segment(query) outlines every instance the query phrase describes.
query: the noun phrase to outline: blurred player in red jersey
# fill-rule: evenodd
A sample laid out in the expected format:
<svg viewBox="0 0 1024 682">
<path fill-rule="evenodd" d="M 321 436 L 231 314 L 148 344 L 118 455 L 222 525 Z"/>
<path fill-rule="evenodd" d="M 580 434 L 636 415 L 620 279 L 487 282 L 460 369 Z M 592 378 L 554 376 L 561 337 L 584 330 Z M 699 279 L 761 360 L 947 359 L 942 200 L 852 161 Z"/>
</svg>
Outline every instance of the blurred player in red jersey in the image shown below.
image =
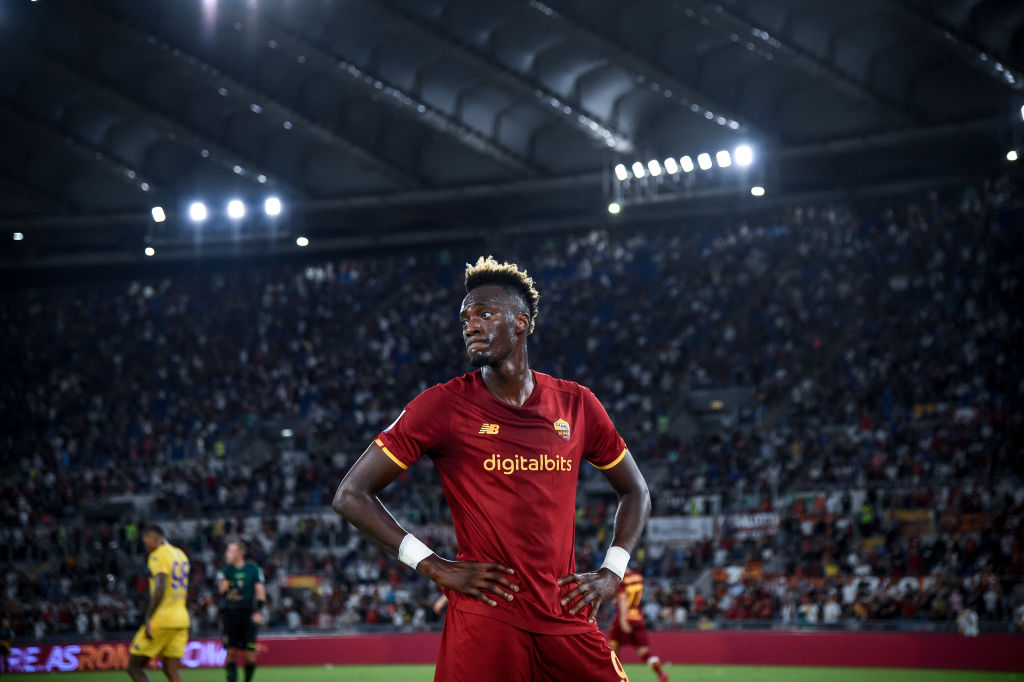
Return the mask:
<svg viewBox="0 0 1024 682">
<path fill-rule="evenodd" d="M 611 647 L 617 654 L 622 646 L 632 646 L 636 648 L 637 654 L 658 675 L 658 682 L 667 682 L 669 678 L 664 671 L 659 657 L 650 654 L 650 645 L 644 616 L 641 607 L 644 585 L 643 575 L 636 571 L 628 569 L 618 588 L 615 596 L 616 614 L 609 631 L 608 638 Z"/>
<path fill-rule="evenodd" d="M 601 605 L 613 597 L 651 510 L 648 488 L 631 455 L 598 399 L 585 387 L 529 370 L 526 339 L 533 330 L 540 297 L 525 270 L 487 257 L 465 269 L 466 294 L 459 315 L 466 352 L 477 370 L 424 391 L 375 439 L 341 482 L 332 507 L 380 546 L 439 585 L 450 600 L 435 675 L 436 682 L 538 682 L 620 682 L 628 676 L 598 629 L 595 616 Z M 439 471 L 460 551 L 454 561 L 439 557 L 395 521 L 376 495 L 425 454 Z M 575 573 L 574 547 L 576 491 L 580 467 L 585 461 L 599 469 L 619 496 L 613 542 L 597 572 Z"/>
</svg>

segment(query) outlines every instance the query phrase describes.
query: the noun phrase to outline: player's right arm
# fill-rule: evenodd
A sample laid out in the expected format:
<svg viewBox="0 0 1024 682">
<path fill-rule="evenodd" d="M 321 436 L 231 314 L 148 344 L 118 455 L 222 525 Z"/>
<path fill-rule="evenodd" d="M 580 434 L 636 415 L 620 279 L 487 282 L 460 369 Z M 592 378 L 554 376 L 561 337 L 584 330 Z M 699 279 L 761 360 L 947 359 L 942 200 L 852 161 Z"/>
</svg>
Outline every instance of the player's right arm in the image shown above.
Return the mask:
<svg viewBox="0 0 1024 682">
<path fill-rule="evenodd" d="M 333 509 L 379 546 L 393 556 L 398 557 L 400 546 L 407 533 L 388 511 L 377 496 L 405 470 L 374 441 L 348 472 L 339 486 L 332 505 Z M 494 562 L 448 561 L 432 553 L 417 564 L 416 569 L 440 586 L 466 594 L 493 606 L 497 603 L 490 595 L 495 595 L 510 601 L 518 587 L 507 578 L 514 573 L 513 569 Z"/>
</svg>

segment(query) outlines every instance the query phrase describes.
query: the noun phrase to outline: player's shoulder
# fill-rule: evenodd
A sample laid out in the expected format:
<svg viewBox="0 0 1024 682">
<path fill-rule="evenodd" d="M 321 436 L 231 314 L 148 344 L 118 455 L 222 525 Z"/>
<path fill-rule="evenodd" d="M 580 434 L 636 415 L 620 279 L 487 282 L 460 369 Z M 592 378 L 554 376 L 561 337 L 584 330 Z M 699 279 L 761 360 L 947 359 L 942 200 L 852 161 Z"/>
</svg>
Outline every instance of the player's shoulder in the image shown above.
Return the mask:
<svg viewBox="0 0 1024 682">
<path fill-rule="evenodd" d="M 571 380 L 557 378 L 541 372 L 533 371 L 537 384 L 547 391 L 559 392 L 575 396 L 582 396 L 590 392 L 589 388 Z"/>
<path fill-rule="evenodd" d="M 453 378 L 445 382 L 436 384 L 417 395 L 416 401 L 440 402 L 471 395 L 483 388 L 485 388 L 481 379 L 479 371 L 473 371 Z"/>
</svg>

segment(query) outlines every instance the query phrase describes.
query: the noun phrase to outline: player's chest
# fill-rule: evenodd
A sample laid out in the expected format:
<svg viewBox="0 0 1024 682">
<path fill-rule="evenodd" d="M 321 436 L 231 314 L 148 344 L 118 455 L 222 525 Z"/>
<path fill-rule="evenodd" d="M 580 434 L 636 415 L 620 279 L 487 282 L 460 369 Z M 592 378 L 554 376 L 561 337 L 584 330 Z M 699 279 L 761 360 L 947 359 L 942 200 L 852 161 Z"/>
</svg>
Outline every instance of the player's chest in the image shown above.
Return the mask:
<svg viewBox="0 0 1024 682">
<path fill-rule="evenodd" d="M 583 424 L 580 417 L 570 406 L 553 403 L 526 409 L 506 409 L 498 405 L 475 405 L 459 411 L 452 424 L 450 455 L 476 457 L 496 455 L 503 457 L 522 457 L 534 459 L 546 456 L 559 461 L 568 460 L 577 465 L 584 454 Z M 524 466 L 532 466 L 529 461 Z"/>
</svg>

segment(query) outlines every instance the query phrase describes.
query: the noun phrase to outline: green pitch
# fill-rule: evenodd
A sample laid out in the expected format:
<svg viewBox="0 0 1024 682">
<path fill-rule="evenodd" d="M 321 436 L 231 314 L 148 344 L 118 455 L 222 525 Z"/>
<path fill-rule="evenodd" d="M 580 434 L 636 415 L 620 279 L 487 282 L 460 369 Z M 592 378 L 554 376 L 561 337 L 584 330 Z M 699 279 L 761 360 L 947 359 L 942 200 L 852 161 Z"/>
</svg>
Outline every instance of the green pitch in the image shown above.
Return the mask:
<svg viewBox="0 0 1024 682">
<path fill-rule="evenodd" d="M 1024 682 L 1024 672 L 1006 673 L 959 671 L 841 668 L 714 666 L 669 666 L 667 671 L 674 682 L 859 682 L 866 680 L 875 682 Z M 259 667 L 254 682 L 432 682 L 433 672 L 432 666 L 410 665 L 380 666 L 297 667 L 285 668 Z M 126 682 L 129 678 L 125 672 L 90 672 L 58 674 L 45 673 L 11 676 L 12 681 L 45 679 L 55 682 Z M 225 675 L 222 669 L 183 670 L 183 682 L 224 682 Z M 654 676 L 646 667 L 639 665 L 626 665 L 631 682 L 653 682 Z M 163 682 L 167 679 L 160 671 L 149 671 L 151 682 Z M 238 680 L 244 680 L 243 671 L 239 670 Z"/>
</svg>

